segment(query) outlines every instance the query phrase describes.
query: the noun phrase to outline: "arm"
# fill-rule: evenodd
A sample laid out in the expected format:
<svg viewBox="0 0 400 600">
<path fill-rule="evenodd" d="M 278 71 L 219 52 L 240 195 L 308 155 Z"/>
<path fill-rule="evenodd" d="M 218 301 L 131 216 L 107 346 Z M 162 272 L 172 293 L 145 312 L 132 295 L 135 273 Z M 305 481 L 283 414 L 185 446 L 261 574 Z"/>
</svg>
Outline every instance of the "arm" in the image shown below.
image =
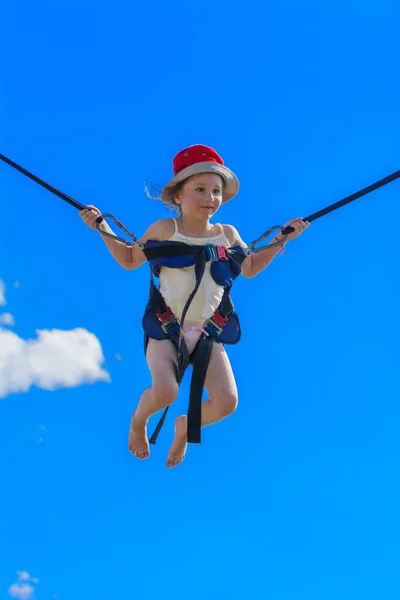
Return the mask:
<svg viewBox="0 0 400 600">
<path fill-rule="evenodd" d="M 241 272 L 244 277 L 251 278 L 258 274 L 262 270 L 273 260 L 280 250 L 279 245 L 278 247 L 268 248 L 256 254 L 248 255 L 243 262 Z M 243 249 L 247 250 L 248 248 L 247 244 L 242 240 L 236 228 L 230 225 L 224 225 L 224 231 L 231 245 L 240 245 Z"/>
<path fill-rule="evenodd" d="M 287 242 L 296 238 L 311 224 L 306 221 L 303 221 L 302 218 L 297 218 L 287 222 L 284 227 L 291 225 L 295 230 L 287 236 L 283 243 L 284 236 L 280 232 L 274 237 L 273 242 L 281 242 L 281 246 L 267 247 L 259 252 L 248 255 L 242 264 L 242 274 L 247 278 L 251 278 L 257 275 L 269 265 Z M 243 241 L 235 228 L 229 225 L 224 225 L 224 229 L 228 238 L 232 245 L 238 244 L 247 250 L 247 246 Z"/>
<path fill-rule="evenodd" d="M 147 259 L 141 248 L 136 244 L 130 247 L 128 247 L 123 243 L 103 235 L 102 238 L 111 254 L 122 267 L 128 270 L 132 270 L 142 265 Z M 138 241 L 139 244 L 144 244 L 148 239 L 161 241 L 168 239 L 172 235 L 170 219 L 161 219 L 151 224 L 143 235 Z M 102 226 L 108 233 L 114 233 L 110 227 L 104 222 Z"/>
<path fill-rule="evenodd" d="M 275 246 L 270 248 L 266 248 L 257 253 L 252 254 L 247 256 L 242 265 L 242 273 L 245 277 L 250 278 L 254 277 L 267 267 L 277 255 L 283 247 L 285 245 L 282 243 L 282 246 Z M 273 241 L 276 242 L 281 242 L 283 236 L 279 233 Z"/>
<path fill-rule="evenodd" d="M 125 269 L 130 270 L 135 268 L 144 261 L 140 262 L 140 254 L 144 256 L 140 249 L 137 245 L 130 247 L 119 241 L 102 235 L 100 231 L 97 230 L 113 258 Z M 110 234 L 116 234 L 107 223 L 103 220 L 101 227 Z"/>
<path fill-rule="evenodd" d="M 139 245 L 128 247 L 124 243 L 106 236 L 101 236 L 109 251 L 113 257 L 124 269 L 131 270 L 137 268 L 147 260 Z M 157 221 L 150 225 L 146 232 L 138 241 L 140 244 L 144 244 L 148 239 L 159 240 L 164 240 L 169 238 L 172 234 L 173 228 L 171 219 L 163 219 Z M 96 227 L 96 220 L 100 213 L 99 209 L 89 204 L 85 209 L 79 212 L 84 222 L 92 229 L 98 231 Z M 116 235 L 104 219 L 101 227 L 110 234 Z"/>
</svg>

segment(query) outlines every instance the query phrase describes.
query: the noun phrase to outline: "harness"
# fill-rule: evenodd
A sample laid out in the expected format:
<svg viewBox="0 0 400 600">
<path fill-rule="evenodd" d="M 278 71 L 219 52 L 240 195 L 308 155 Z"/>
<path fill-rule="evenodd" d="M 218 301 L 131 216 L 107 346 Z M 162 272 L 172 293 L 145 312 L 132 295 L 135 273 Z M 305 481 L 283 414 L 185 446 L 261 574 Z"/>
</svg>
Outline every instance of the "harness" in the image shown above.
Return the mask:
<svg viewBox="0 0 400 600">
<path fill-rule="evenodd" d="M 191 245 L 181 242 L 147 240 L 142 249 L 150 265 L 150 286 L 149 297 L 142 320 L 144 332 L 144 350 L 146 354 L 149 339 L 170 339 L 178 351 L 177 359 L 176 378 L 179 386 L 189 364 L 193 366 L 187 415 L 188 419 L 188 428 L 187 439 L 189 443 L 201 443 L 201 417 L 202 395 L 212 349 L 214 342 L 225 344 L 235 344 L 240 340 L 241 334 L 239 318 L 235 312 L 230 293 L 233 282 L 241 272 L 241 266 L 247 254 L 241 246 Z M 217 309 L 204 325 L 204 331 L 190 356 L 182 331 L 186 315 L 192 301 L 199 287 L 208 261 L 212 262 L 210 272 L 215 282 L 224 287 L 223 297 Z M 195 285 L 184 307 L 180 323 L 166 303 L 155 283 L 154 277 L 159 277 L 161 267 L 181 268 L 193 265 L 196 279 Z M 150 440 L 154 445 L 168 413 L 167 406 Z"/>
</svg>

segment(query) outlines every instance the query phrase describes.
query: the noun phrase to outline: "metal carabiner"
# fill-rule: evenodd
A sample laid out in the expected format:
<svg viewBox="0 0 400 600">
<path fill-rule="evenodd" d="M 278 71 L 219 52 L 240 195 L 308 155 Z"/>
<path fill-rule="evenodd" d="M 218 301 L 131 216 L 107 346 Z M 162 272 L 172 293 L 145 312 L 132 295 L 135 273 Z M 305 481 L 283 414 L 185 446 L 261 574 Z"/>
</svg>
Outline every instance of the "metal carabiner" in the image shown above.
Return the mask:
<svg viewBox="0 0 400 600">
<path fill-rule="evenodd" d="M 103 235 L 112 239 L 119 241 L 123 243 L 128 247 L 132 247 L 137 244 L 142 250 L 143 246 L 137 242 L 137 237 L 124 226 L 122 222 L 118 220 L 115 216 L 107 213 L 99 216 L 96 221 L 96 229 Z M 132 243 L 114 234 L 112 234 L 104 230 L 101 226 L 102 221 L 107 218 L 111 219 L 119 228 L 123 230 L 126 235 L 132 238 Z"/>
<path fill-rule="evenodd" d="M 283 245 L 286 239 L 287 235 L 285 235 L 281 241 L 277 242 L 269 243 L 257 249 L 254 247 L 270 235 L 270 234 L 276 230 L 282 231 L 284 226 L 278 225 L 272 227 L 263 234 L 256 240 L 252 242 L 248 248 L 248 254 L 256 253 L 267 248 L 270 248 Z"/>
</svg>

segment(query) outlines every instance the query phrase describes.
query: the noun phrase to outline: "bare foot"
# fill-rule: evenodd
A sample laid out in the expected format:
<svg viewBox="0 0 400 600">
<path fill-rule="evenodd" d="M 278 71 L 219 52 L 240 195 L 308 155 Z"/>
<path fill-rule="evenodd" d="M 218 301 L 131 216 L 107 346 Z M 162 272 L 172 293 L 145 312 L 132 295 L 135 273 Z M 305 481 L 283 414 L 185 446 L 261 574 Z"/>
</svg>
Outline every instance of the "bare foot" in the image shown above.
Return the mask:
<svg viewBox="0 0 400 600">
<path fill-rule="evenodd" d="M 146 429 L 146 421 L 144 424 L 139 421 L 136 415 L 136 411 L 134 411 L 132 415 L 130 426 L 128 441 L 128 448 L 131 453 L 135 456 L 140 459 L 144 459 L 149 457 L 150 452 Z"/>
<path fill-rule="evenodd" d="M 179 464 L 184 460 L 186 452 L 187 444 L 187 416 L 179 416 L 175 421 L 175 436 L 173 442 L 169 451 L 166 464 L 169 468 L 173 468 Z"/>
</svg>

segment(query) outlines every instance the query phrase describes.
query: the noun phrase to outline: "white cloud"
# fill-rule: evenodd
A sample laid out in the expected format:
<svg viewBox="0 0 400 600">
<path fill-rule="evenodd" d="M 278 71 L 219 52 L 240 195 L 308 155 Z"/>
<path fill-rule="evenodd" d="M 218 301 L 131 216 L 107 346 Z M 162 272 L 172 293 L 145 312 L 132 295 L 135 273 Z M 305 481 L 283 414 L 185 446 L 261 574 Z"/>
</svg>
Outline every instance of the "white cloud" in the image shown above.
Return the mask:
<svg viewBox="0 0 400 600">
<path fill-rule="evenodd" d="M 117 353 L 116 355 L 115 353 L 115 359 L 119 361 L 123 360 L 122 356 Z"/>
<path fill-rule="evenodd" d="M 41 581 L 37 578 L 29 576 L 31 575 L 26 571 L 17 571 L 17 577 L 18 581 L 10 586 L 8 590 L 9 595 L 20 600 L 33 600 L 34 596 L 35 589 L 32 584 L 37 584 Z"/>
<path fill-rule="evenodd" d="M 33 597 L 34 591 L 34 587 L 28 583 L 15 583 L 10 586 L 8 590 L 9 595 L 14 598 L 21 600 L 29 600 Z"/>
<path fill-rule="evenodd" d="M 20 284 L 19 283 L 17 280 L 14 284 L 14 287 L 17 288 L 18 288 Z"/>
<path fill-rule="evenodd" d="M 14 326 L 15 324 L 14 318 L 13 317 L 11 313 L 5 312 L 7 313 L 0 314 L 0 323 L 4 325 L 10 326 Z"/>
<path fill-rule="evenodd" d="M 0 305 L 4 306 L 5 304 L 6 306 L 5 291 L 6 287 L 3 281 L 1 279 L 0 282 Z"/>
<path fill-rule="evenodd" d="M 24 340 L 12 331 L 0 329 L 0 398 L 13 393 L 27 392 L 32 385 L 47 390 L 75 387 L 85 383 L 93 383 L 97 381 L 110 382 L 110 374 L 101 367 L 104 361 L 104 357 L 100 342 L 95 335 L 82 328 L 77 328 L 68 331 L 56 329 L 50 330 L 36 330 L 37 338 Z"/>
</svg>

